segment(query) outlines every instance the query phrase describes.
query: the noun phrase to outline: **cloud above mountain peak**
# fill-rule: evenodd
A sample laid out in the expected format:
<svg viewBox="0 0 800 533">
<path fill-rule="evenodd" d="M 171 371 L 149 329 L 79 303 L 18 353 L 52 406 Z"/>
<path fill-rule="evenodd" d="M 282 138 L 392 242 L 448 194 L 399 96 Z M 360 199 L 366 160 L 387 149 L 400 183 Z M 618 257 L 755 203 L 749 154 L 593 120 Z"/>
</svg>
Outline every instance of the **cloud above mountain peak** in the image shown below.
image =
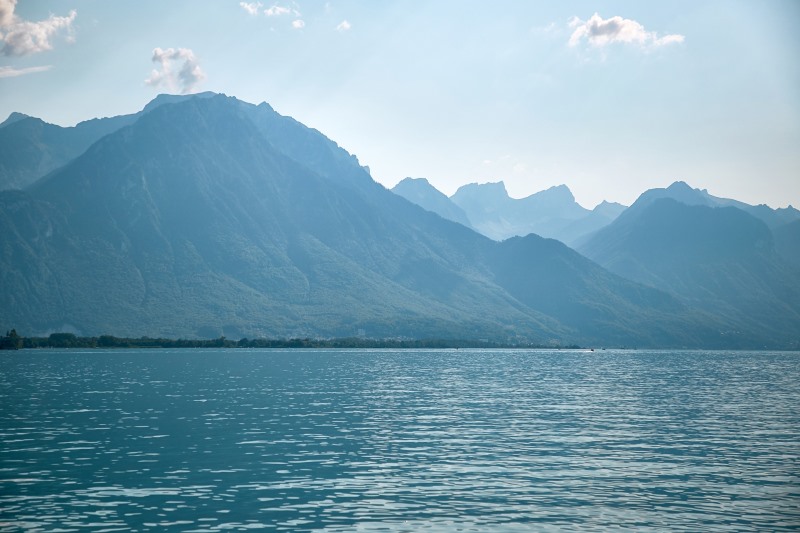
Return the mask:
<svg viewBox="0 0 800 533">
<path fill-rule="evenodd" d="M 170 48 L 166 49 L 157 48 L 153 49 L 152 61 L 159 67 L 152 71 L 150 76 L 145 80 L 146 84 L 155 87 L 164 87 L 173 91 L 179 90 L 183 94 L 193 93 L 196 88 L 206 77 L 197 60 L 192 50 L 187 48 Z M 175 66 L 176 62 L 180 64 L 179 68 Z"/>
</svg>

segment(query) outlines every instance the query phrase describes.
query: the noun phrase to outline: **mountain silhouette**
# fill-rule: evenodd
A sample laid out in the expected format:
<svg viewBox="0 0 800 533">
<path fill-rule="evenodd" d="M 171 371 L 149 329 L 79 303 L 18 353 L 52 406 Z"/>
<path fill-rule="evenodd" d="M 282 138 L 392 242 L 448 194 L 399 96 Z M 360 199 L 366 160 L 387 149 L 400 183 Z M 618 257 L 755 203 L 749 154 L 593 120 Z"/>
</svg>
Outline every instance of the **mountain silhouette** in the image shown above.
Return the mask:
<svg viewBox="0 0 800 533">
<path fill-rule="evenodd" d="M 800 340 L 800 278 L 776 251 L 773 234 L 763 221 L 737 207 L 711 207 L 715 202 L 688 205 L 658 191 L 647 191 L 614 222 L 596 233 L 579 251 L 606 268 L 619 275 L 674 294 L 691 306 L 714 314 L 727 325 L 721 333 L 732 339 L 741 339 L 744 344 L 757 338 L 762 345 L 793 344 Z M 676 188 L 683 192 L 694 191 L 680 183 Z M 693 202 L 699 197 L 691 193 L 683 198 Z"/>
<path fill-rule="evenodd" d="M 532 233 L 545 237 L 554 238 L 571 245 L 578 239 L 601 228 L 609 223 L 624 210 L 624 205 L 603 203 L 593 212 L 579 205 L 566 185 L 556 186 L 521 199 L 514 199 L 509 196 L 502 181 L 497 183 L 471 184 L 460 187 L 450 199 L 465 212 L 472 226 L 478 231 L 495 240 L 502 240 L 515 236 L 524 236 Z"/>
<path fill-rule="evenodd" d="M 633 282 L 611 273 L 557 241 L 533 236 L 497 242 L 411 203 L 376 183 L 357 159 L 317 131 L 281 115 L 265 103 L 255 106 L 224 95 L 209 94 L 161 99 L 94 142 L 85 151 L 24 189 L 0 192 L 0 325 L 33 335 L 62 330 L 95 335 L 194 337 L 322 337 L 364 334 L 375 337 L 488 339 L 502 342 L 711 347 L 735 345 L 717 334 L 724 323 L 712 313 L 687 304 L 678 296 Z"/>
<path fill-rule="evenodd" d="M 465 212 L 448 197 L 430 184 L 425 178 L 405 178 L 392 188 L 392 192 L 399 195 L 429 211 L 433 212 L 444 218 L 461 224 L 468 227 L 472 227 Z"/>
</svg>

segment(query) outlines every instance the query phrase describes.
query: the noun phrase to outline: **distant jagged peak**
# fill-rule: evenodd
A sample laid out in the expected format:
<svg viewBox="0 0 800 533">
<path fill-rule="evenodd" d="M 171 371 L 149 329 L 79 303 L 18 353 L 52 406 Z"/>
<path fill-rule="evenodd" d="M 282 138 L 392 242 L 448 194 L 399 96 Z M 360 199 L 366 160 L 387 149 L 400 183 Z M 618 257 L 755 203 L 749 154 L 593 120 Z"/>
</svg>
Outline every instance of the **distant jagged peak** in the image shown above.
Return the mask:
<svg viewBox="0 0 800 533">
<path fill-rule="evenodd" d="M 600 204 L 596 205 L 592 211 L 598 213 L 614 217 L 615 218 L 624 211 L 628 207 L 620 203 L 603 200 Z"/>
<path fill-rule="evenodd" d="M 426 184 L 430 185 L 430 183 L 427 179 L 423 177 L 419 178 L 411 177 L 407 177 L 400 181 L 402 182 L 415 183 Z"/>
<path fill-rule="evenodd" d="M 550 201 L 559 201 L 567 203 L 574 203 L 575 201 L 574 195 L 567 185 L 563 184 L 553 186 L 541 191 L 528 196 L 527 198 L 537 197 L 542 199 L 546 199 Z"/>
<path fill-rule="evenodd" d="M 522 198 L 514 198 L 510 196 L 504 182 L 501 180 L 496 182 L 476 183 L 471 183 L 461 186 L 452 197 L 454 198 L 458 196 L 463 197 L 478 195 L 495 199 L 506 199 L 516 201 L 537 200 L 556 201 L 566 203 L 574 203 L 575 199 L 573 194 L 569 187 L 565 184 L 555 185 Z"/>
<path fill-rule="evenodd" d="M 417 203 L 423 202 L 427 199 L 432 199 L 434 198 L 451 202 L 451 200 L 434 186 L 425 178 L 420 178 L 406 177 L 396 184 L 391 190 L 395 193 Z M 429 206 L 424 205 L 422 206 L 430 210 Z"/>
<path fill-rule="evenodd" d="M 479 183 L 475 182 L 463 185 L 459 188 L 451 198 L 455 199 L 459 197 L 489 196 L 493 198 L 510 198 L 507 192 L 504 182 L 502 181 Z"/>
<path fill-rule="evenodd" d="M 0 128 L 4 127 L 19 121 L 30 118 L 36 118 L 30 116 L 23 113 L 16 112 L 12 112 L 7 118 L 7 119 L 0 124 Z"/>
<path fill-rule="evenodd" d="M 268 111 L 274 112 L 275 111 L 273 107 L 268 103 L 266 101 L 262 101 L 257 107 L 262 109 Z"/>
<path fill-rule="evenodd" d="M 602 200 L 595 208 L 595 209 L 599 208 L 603 209 L 609 207 L 626 207 L 625 205 L 617 202 L 610 202 L 606 200 Z"/>
</svg>

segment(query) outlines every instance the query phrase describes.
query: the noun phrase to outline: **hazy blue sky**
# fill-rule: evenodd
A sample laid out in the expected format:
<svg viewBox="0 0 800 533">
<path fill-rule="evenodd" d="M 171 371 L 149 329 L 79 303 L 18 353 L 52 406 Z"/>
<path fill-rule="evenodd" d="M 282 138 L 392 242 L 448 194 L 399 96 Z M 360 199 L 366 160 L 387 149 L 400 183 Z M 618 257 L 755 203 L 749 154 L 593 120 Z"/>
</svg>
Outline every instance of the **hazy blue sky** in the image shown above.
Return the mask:
<svg viewBox="0 0 800 533">
<path fill-rule="evenodd" d="M 794 0 L 627 2 L 443 1 L 321 1 L 271 2 L 146 0 L 126 3 L 98 0 L 0 0 L 0 120 L 15 110 L 64 126 L 84 119 L 136 112 L 159 92 L 218 91 L 256 104 L 265 100 L 277 110 L 323 132 L 371 167 L 373 178 L 390 187 L 405 176 L 425 177 L 448 195 L 465 183 L 503 180 L 512 196 L 519 197 L 565 182 L 580 202 L 590 208 L 603 199 L 630 204 L 643 190 L 681 180 L 720 196 L 779 207 L 800 203 L 800 2 Z"/>
</svg>

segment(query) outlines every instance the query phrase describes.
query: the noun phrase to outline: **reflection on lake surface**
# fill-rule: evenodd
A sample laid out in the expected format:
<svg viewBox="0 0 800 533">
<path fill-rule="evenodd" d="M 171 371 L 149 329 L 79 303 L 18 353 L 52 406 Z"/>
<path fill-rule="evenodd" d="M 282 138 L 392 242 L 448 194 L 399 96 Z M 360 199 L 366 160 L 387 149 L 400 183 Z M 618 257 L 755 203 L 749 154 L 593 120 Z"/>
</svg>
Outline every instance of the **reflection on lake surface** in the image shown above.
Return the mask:
<svg viewBox="0 0 800 533">
<path fill-rule="evenodd" d="M 549 351 L 231 350 L 24 351 L 0 355 L 0 530 L 150 530 L 213 531 L 231 529 L 362 531 L 697 530 L 720 531 L 797 529 L 800 525 L 800 353 L 603 351 L 591 353 Z"/>
</svg>

